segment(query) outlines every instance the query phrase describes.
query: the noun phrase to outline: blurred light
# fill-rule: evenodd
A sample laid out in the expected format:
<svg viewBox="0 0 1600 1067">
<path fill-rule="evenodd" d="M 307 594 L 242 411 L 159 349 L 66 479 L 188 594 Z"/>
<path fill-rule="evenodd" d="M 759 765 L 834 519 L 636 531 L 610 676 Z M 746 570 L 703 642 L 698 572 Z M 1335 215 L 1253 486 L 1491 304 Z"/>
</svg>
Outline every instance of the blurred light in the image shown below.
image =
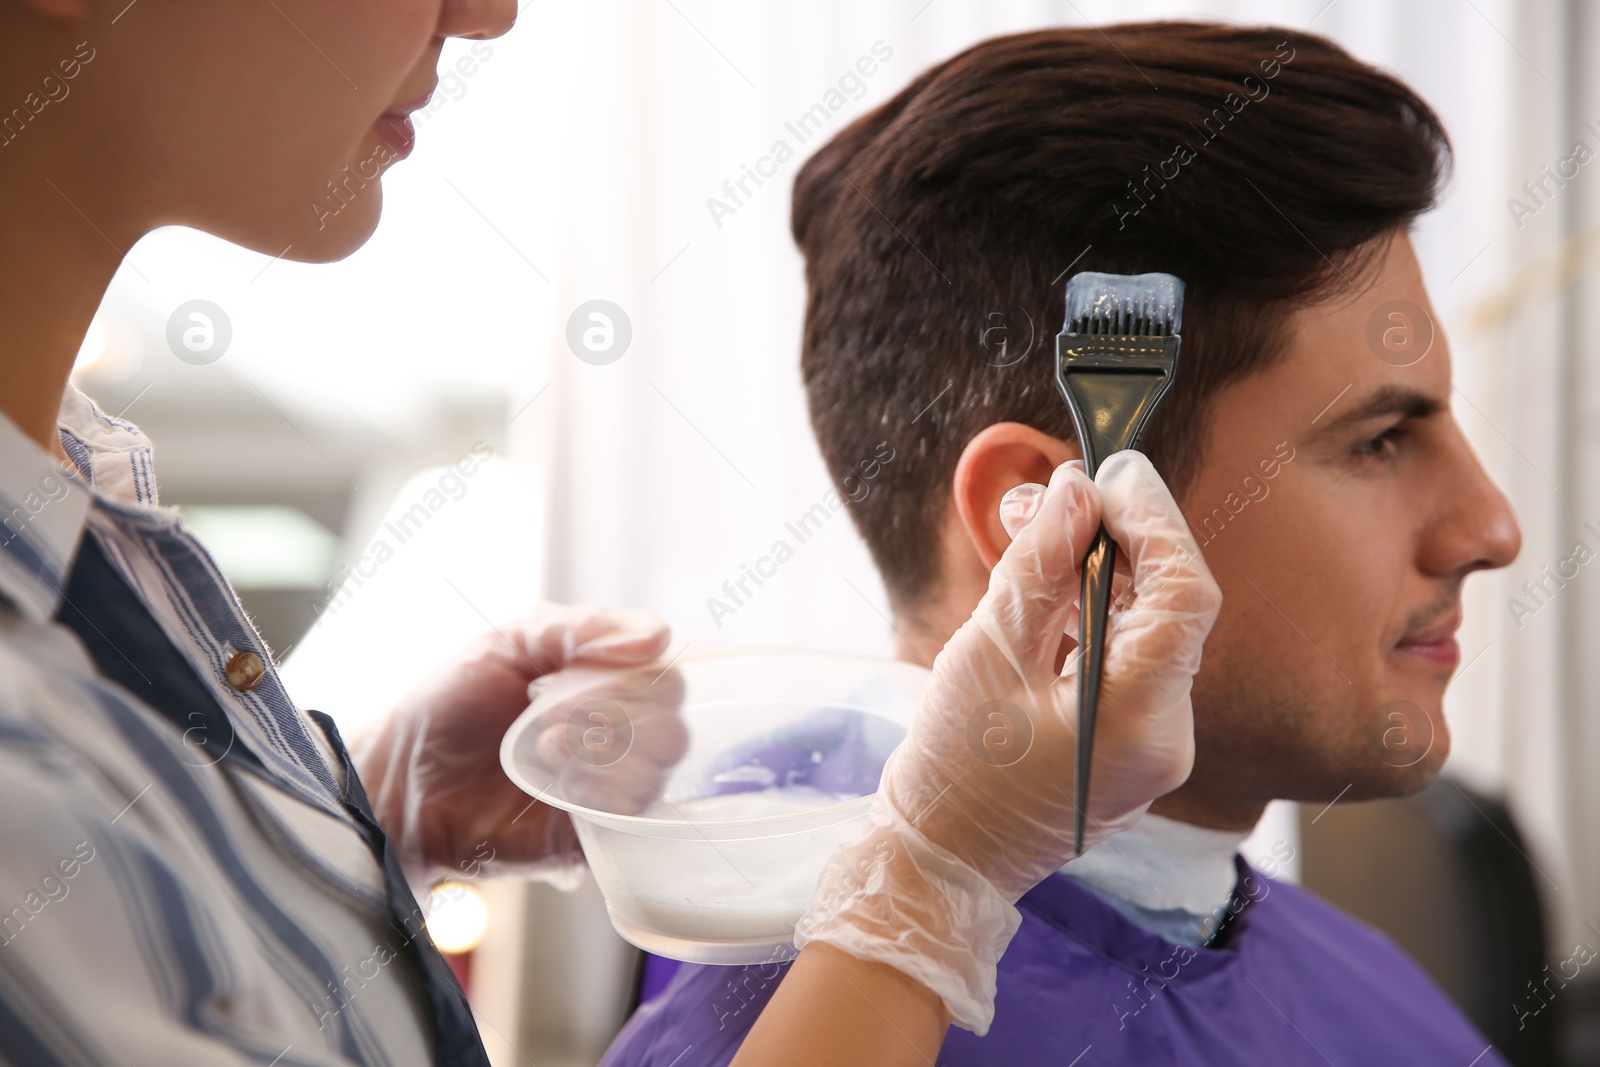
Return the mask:
<svg viewBox="0 0 1600 1067">
<path fill-rule="evenodd" d="M 187 506 L 182 509 L 185 522 L 208 547 L 223 573 L 237 589 L 315 588 L 329 576 L 337 548 L 337 539 L 328 529 L 298 509 L 282 506 Z"/>
<path fill-rule="evenodd" d="M 327 587 L 307 600 L 318 619 L 286 660 L 286 682 L 303 706 L 328 709 L 346 735 L 391 706 L 471 638 L 522 615 L 538 601 L 541 560 L 540 491 L 531 467 L 515 461 L 491 459 L 458 481 L 450 481 L 451 467 L 421 470 L 398 491 L 361 552 L 336 571 Z M 430 515 L 418 529 L 419 506 Z M 352 662 L 364 664 L 365 670 L 351 671 Z M 436 495 L 441 485 L 455 492 Z"/>
<path fill-rule="evenodd" d="M 471 951 L 482 941 L 488 927 L 488 909 L 484 900 L 475 888 L 463 882 L 443 882 L 434 887 L 430 895 L 426 928 L 433 942 L 441 951 L 449 953 L 463 953 Z"/>
<path fill-rule="evenodd" d="M 76 358 L 72 373 L 81 373 L 91 370 L 106 357 L 109 348 L 110 336 L 102 318 L 97 315 L 91 322 Z"/>
<path fill-rule="evenodd" d="M 108 320 L 104 314 L 97 314 L 92 321 L 77 355 L 72 372 L 75 377 L 91 376 L 102 383 L 121 383 L 133 377 L 143 365 L 144 347 L 135 328 L 126 322 Z"/>
</svg>

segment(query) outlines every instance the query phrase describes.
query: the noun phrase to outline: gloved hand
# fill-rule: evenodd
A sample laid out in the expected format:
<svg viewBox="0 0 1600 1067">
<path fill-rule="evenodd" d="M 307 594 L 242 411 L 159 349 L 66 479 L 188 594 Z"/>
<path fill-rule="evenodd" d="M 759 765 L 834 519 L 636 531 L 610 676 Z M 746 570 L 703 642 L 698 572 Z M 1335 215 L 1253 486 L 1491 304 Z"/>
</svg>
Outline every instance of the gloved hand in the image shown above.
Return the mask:
<svg viewBox="0 0 1600 1067">
<path fill-rule="evenodd" d="M 571 886 L 583 868 L 582 853 L 567 815 L 522 793 L 502 771 L 499 755 L 502 736 L 529 702 L 529 691 L 548 675 L 574 665 L 632 666 L 656 659 L 671 639 L 666 623 L 644 611 L 543 603 L 513 623 L 480 636 L 403 698 L 390 713 L 355 733 L 347 745 L 379 822 L 390 836 L 410 879 L 421 884 L 440 876 L 525 875 Z"/>
<path fill-rule="evenodd" d="M 1021 920 L 1014 902 L 1072 856 L 1078 651 L 1056 666 L 1065 630 L 1076 632 L 1082 561 L 1102 521 L 1129 562 L 1131 579 L 1112 615 L 1098 715 L 1085 847 L 1130 826 L 1156 798 L 1179 786 L 1191 771 L 1194 749 L 1190 686 L 1222 597 L 1170 492 L 1142 453 L 1123 450 L 1104 461 L 1094 482 L 1072 463 L 1057 468 L 1033 515 L 994 568 L 987 594 L 941 652 L 907 738 L 889 759 L 863 836 L 835 853 L 797 930 L 796 945 L 822 940 L 863 959 L 891 964 L 942 996 L 956 1023 L 982 1036 L 992 1020 L 996 963 Z M 1014 491 L 1009 506 L 1029 497 Z"/>
<path fill-rule="evenodd" d="M 662 669 L 654 663 L 641 670 L 576 666 L 534 681 L 528 688 L 529 703 L 540 708 L 535 748 L 539 768 L 556 779 L 565 798 L 586 807 L 618 814 L 639 814 L 660 797 L 669 773 L 687 750 L 689 735 L 680 713 L 686 686 L 676 663 L 700 657 L 682 650 Z"/>
</svg>

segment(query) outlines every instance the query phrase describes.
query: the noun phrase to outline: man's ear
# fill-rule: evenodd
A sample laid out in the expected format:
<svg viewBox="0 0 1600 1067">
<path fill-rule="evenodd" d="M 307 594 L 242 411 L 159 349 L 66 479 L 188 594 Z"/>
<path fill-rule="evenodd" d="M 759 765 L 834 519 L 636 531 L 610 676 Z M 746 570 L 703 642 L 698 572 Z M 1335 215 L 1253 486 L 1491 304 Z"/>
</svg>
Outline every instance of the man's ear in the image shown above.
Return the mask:
<svg viewBox="0 0 1600 1067">
<path fill-rule="evenodd" d="M 969 441 L 958 462 L 953 479 L 952 498 L 972 548 L 987 570 L 993 568 L 1011 541 L 1000 520 L 999 505 L 1006 493 L 1020 484 L 1033 483 L 1048 484 L 1055 469 L 1068 460 L 1082 458 L 1075 440 L 1067 442 L 1021 423 L 1007 422 L 990 425 Z"/>
</svg>

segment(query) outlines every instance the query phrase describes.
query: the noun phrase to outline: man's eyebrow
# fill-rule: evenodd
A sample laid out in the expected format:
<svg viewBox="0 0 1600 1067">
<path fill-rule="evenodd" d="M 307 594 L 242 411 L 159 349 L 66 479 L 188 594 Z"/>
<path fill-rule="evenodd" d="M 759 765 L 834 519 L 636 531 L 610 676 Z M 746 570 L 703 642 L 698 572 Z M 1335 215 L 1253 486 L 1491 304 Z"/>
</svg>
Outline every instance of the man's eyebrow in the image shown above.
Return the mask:
<svg viewBox="0 0 1600 1067">
<path fill-rule="evenodd" d="M 1385 385 L 1375 390 L 1332 421 L 1323 424 L 1316 436 L 1331 436 L 1354 425 L 1382 416 L 1399 414 L 1407 418 L 1425 418 L 1442 412 L 1447 406 L 1445 401 L 1408 387 L 1392 385 Z"/>
</svg>

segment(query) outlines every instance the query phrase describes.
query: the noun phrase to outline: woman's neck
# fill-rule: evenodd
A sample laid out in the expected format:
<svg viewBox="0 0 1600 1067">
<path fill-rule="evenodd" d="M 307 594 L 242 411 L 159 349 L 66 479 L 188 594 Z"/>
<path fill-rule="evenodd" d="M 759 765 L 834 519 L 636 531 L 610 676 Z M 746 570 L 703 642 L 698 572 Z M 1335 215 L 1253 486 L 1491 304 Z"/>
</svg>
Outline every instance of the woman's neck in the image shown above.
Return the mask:
<svg viewBox="0 0 1600 1067">
<path fill-rule="evenodd" d="M 73 201 L 70 174 L 52 175 L 36 163 L 45 153 L 25 154 L 22 139 L 36 132 L 30 129 L 17 141 L 0 148 L 0 201 L 8 219 L 0 231 L 0 411 L 43 448 L 64 459 L 54 428 L 60 401 L 88 327 L 121 261 L 122 253 L 107 235 L 122 231 L 106 206 Z"/>
</svg>

